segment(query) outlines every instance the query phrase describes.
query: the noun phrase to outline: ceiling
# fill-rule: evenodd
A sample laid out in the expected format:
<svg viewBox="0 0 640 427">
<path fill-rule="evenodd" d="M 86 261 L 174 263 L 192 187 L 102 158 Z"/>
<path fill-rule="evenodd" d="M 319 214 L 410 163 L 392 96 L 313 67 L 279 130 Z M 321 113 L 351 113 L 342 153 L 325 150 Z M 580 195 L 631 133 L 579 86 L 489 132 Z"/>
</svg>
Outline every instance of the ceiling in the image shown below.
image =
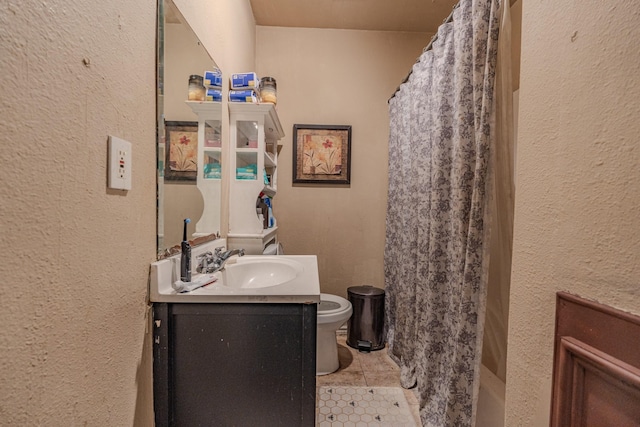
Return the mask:
<svg viewBox="0 0 640 427">
<path fill-rule="evenodd" d="M 398 31 L 435 33 L 440 24 L 448 17 L 458 0 L 250 0 L 257 26 L 268 26 L 322 28 L 348 29 L 382 31 Z"/>
</svg>

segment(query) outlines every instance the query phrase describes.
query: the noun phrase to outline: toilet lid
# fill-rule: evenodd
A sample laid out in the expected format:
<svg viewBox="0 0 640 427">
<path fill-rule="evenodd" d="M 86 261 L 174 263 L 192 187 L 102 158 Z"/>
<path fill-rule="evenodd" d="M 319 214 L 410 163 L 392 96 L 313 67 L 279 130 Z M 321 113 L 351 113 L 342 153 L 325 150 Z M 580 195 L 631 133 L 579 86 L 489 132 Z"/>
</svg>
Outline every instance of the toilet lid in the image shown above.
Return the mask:
<svg viewBox="0 0 640 427">
<path fill-rule="evenodd" d="M 342 306 L 338 303 L 333 301 L 321 300 L 320 305 L 319 303 L 318 310 L 319 312 L 335 310 L 340 308 Z"/>
</svg>

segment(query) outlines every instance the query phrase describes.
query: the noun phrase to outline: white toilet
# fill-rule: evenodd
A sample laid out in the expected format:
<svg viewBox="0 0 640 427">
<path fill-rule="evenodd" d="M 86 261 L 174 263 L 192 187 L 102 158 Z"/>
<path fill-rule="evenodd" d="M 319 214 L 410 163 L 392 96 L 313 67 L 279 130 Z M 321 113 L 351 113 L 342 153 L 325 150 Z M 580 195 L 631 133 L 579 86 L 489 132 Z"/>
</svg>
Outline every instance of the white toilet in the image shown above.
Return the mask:
<svg viewBox="0 0 640 427">
<path fill-rule="evenodd" d="M 317 314 L 317 338 L 316 375 L 325 375 L 336 371 L 339 367 L 339 363 L 336 336 L 336 331 L 349 319 L 353 312 L 351 303 L 347 300 L 341 297 L 334 295 L 321 293 Z"/>
</svg>

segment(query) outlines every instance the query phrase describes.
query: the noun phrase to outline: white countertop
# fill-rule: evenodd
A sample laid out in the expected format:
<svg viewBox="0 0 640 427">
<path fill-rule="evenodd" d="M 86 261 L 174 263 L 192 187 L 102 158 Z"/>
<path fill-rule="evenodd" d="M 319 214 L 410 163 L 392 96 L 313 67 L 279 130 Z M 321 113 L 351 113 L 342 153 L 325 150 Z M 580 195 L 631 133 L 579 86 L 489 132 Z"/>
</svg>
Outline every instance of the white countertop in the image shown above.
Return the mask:
<svg viewBox="0 0 640 427">
<path fill-rule="evenodd" d="M 262 261 L 277 260 L 291 260 L 302 267 L 296 277 L 283 283 L 272 286 L 248 288 L 236 288 L 225 286 L 221 272 L 215 273 L 217 281 L 189 292 L 180 293 L 176 291 L 172 285 L 179 277 L 180 265 L 180 254 L 152 263 L 150 274 L 150 302 L 196 303 L 320 303 L 320 289 L 316 255 L 281 255 L 277 256 L 261 255 L 250 255 L 238 258 L 237 263 Z M 213 251 L 214 244 L 209 248 L 206 244 L 192 250 L 192 264 L 198 255 L 208 250 Z M 195 264 L 192 269 L 195 273 Z"/>
</svg>

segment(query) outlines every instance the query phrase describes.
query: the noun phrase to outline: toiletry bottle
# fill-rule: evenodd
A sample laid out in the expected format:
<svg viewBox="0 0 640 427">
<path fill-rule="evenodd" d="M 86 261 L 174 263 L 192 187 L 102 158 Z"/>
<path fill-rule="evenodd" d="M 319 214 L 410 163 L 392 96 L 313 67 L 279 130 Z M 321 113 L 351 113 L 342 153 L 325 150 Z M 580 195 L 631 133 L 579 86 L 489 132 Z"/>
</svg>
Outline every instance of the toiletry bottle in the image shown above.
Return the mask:
<svg viewBox="0 0 640 427">
<path fill-rule="evenodd" d="M 268 217 L 268 207 L 264 201 L 262 197 L 258 197 L 256 203 L 256 208 L 261 210 L 262 216 L 263 225 L 263 229 L 267 229 L 269 220 Z"/>
<path fill-rule="evenodd" d="M 267 226 L 264 228 L 271 228 L 275 226 L 275 219 L 273 216 L 273 214 L 271 200 L 268 196 L 264 196 L 264 203 L 267 205 L 268 209 L 267 213 L 268 217 Z"/>
<path fill-rule="evenodd" d="M 181 282 L 191 282 L 191 247 L 187 239 L 187 224 L 190 223 L 190 218 L 185 218 L 184 222 L 183 241 L 181 243 Z"/>
</svg>

